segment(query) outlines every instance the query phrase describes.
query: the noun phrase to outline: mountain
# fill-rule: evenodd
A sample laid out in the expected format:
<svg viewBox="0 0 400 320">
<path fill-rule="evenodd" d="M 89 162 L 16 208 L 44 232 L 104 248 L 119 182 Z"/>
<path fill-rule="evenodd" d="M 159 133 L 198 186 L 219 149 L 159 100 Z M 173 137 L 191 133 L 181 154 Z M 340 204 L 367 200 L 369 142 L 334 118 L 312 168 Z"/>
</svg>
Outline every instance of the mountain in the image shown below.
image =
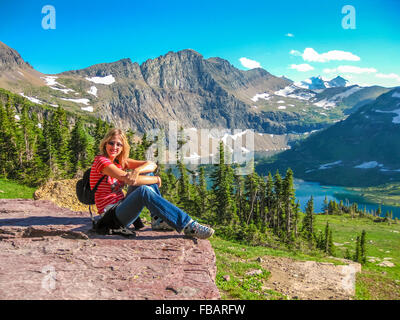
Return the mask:
<svg viewBox="0 0 400 320">
<path fill-rule="evenodd" d="M 317 90 L 329 88 L 339 87 L 343 87 L 347 86 L 348 80 L 345 79 L 339 76 L 336 77 L 330 80 L 325 80 L 320 76 L 316 76 L 318 77 L 312 77 L 302 81 L 293 83 L 298 87 L 313 90 Z"/>
<path fill-rule="evenodd" d="M 297 143 L 293 148 L 278 155 L 271 161 L 258 164 L 257 171 L 264 172 L 268 170 L 286 170 L 289 166 L 294 172 L 296 177 L 306 180 L 313 181 L 334 185 L 357 186 L 368 186 L 381 184 L 387 182 L 400 181 L 400 86 L 381 95 L 374 101 L 360 108 L 345 120 L 341 121 L 330 127 L 313 134 L 309 138 Z"/>
<path fill-rule="evenodd" d="M 0 41 L 0 87 L 2 88 L 9 89 L 15 92 L 19 91 L 18 90 L 18 82 L 24 81 L 30 84 L 38 86 L 45 84 L 40 79 L 41 73 L 33 69 L 31 65 L 23 60 L 23 59 L 17 51 L 7 46 L 7 45 Z"/>
<path fill-rule="evenodd" d="M 256 149 L 266 151 L 286 149 L 297 138 L 306 136 L 308 132 L 321 129 L 340 121 L 366 103 L 373 101 L 376 97 L 390 89 L 379 87 L 352 87 L 338 86 L 347 81 L 339 77 L 331 80 L 330 88 L 312 90 L 296 86 L 292 81 L 284 77 L 277 77 L 260 68 L 244 71 L 236 68 L 226 60 L 216 57 L 206 59 L 199 53 L 190 49 L 172 52 L 139 64 L 126 57 L 116 62 L 96 64 L 83 69 L 66 71 L 58 74 L 48 75 L 39 72 L 26 63 L 17 52 L 2 43 L 0 47 L 0 54 L 2 65 L 0 72 L 0 87 L 21 95 L 34 103 L 56 108 L 60 106 L 69 111 L 83 115 L 92 114 L 125 129 L 131 129 L 141 134 L 157 128 L 168 128 L 170 122 L 175 121 L 184 128 L 225 129 L 252 129 L 262 137 L 263 141 L 257 141 Z"/>
</svg>

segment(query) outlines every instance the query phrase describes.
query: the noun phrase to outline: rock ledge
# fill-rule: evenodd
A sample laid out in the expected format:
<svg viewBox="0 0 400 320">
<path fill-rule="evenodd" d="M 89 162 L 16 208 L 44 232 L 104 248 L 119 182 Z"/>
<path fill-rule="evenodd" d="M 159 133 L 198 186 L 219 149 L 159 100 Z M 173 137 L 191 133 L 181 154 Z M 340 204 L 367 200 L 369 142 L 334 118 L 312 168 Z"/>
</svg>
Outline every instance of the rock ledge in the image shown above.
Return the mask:
<svg viewBox="0 0 400 320">
<path fill-rule="evenodd" d="M 129 299 L 133 300 L 154 299 L 219 299 L 220 295 L 215 283 L 216 269 L 214 252 L 208 240 L 194 240 L 174 232 L 156 232 L 147 227 L 137 232 L 137 238 L 129 239 L 119 236 L 101 236 L 90 233 L 91 222 L 87 213 L 71 211 L 57 206 L 50 201 L 18 199 L 0 199 L 0 300 L 13 299 L 85 299 L 89 300 L 102 299 Z"/>
</svg>

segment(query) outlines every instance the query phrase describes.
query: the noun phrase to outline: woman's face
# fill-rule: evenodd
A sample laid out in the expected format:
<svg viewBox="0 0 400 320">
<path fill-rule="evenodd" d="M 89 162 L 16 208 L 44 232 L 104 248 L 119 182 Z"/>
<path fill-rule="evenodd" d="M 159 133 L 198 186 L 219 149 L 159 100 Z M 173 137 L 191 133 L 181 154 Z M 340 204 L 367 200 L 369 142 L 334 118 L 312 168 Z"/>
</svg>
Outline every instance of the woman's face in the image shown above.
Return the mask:
<svg viewBox="0 0 400 320">
<path fill-rule="evenodd" d="M 120 140 L 120 136 L 116 135 L 117 136 L 113 136 L 107 143 L 106 146 L 106 150 L 109 158 L 114 160 L 122 151 L 123 149 L 123 143 L 121 139 Z"/>
</svg>

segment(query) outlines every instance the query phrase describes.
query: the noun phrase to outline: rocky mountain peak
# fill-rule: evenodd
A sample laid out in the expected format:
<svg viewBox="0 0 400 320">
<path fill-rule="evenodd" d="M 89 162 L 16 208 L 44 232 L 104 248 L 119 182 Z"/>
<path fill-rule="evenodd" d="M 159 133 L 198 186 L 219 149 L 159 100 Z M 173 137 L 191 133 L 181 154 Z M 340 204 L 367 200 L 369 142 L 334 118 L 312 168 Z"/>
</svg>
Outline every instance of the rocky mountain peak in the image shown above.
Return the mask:
<svg viewBox="0 0 400 320">
<path fill-rule="evenodd" d="M 2 42 L 0 40 L 0 70 L 11 70 L 17 67 L 26 68 L 32 68 L 29 64 L 25 62 L 17 51 L 11 48 Z"/>
</svg>

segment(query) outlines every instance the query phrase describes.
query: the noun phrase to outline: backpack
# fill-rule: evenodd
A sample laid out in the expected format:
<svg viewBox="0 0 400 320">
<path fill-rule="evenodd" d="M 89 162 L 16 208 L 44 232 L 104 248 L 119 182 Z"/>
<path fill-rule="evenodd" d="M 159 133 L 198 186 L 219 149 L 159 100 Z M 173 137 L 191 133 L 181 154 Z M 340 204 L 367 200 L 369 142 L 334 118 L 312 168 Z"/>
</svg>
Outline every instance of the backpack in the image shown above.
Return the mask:
<svg viewBox="0 0 400 320">
<path fill-rule="evenodd" d="M 90 185 L 90 178 L 91 168 L 90 168 L 85 171 L 85 172 L 82 179 L 78 180 L 76 184 L 76 194 L 78 198 L 79 201 L 84 204 L 90 205 L 95 204 L 95 191 L 96 193 L 98 187 L 102 181 L 106 176 L 106 175 L 99 179 L 92 191 Z"/>
<path fill-rule="evenodd" d="M 120 225 L 118 221 L 115 216 L 115 210 L 117 206 L 120 202 L 116 204 L 110 209 L 96 222 L 93 217 L 93 214 L 91 210 L 91 205 L 95 204 L 95 193 L 98 187 L 103 180 L 107 175 L 103 175 L 96 184 L 92 191 L 90 187 L 90 179 L 91 167 L 85 171 L 82 179 L 79 179 L 76 184 L 76 194 L 78 199 L 81 203 L 89 205 L 89 210 L 92 222 L 92 230 L 96 233 L 104 235 L 109 234 L 117 234 L 122 235 L 126 237 L 136 236 L 135 232 L 132 231 Z"/>
</svg>

